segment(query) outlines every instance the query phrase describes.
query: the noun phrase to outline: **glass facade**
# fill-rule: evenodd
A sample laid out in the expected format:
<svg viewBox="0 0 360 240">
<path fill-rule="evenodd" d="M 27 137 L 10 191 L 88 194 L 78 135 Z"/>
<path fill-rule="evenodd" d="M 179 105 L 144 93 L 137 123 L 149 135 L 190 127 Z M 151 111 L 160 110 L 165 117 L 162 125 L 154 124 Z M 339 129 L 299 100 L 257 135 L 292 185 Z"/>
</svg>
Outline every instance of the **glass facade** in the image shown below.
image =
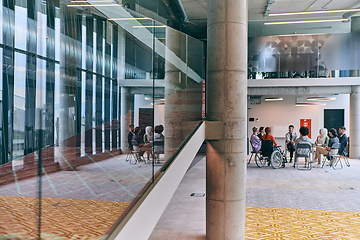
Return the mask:
<svg viewBox="0 0 360 240">
<path fill-rule="evenodd" d="M 112 230 L 111 225 L 123 218 L 119 216 L 141 196 L 144 188 L 149 187 L 156 176 L 203 118 L 203 90 L 205 74 L 205 48 L 202 42 L 167 26 L 161 11 L 157 14 L 144 8 L 147 3 L 87 2 L 48 0 L 0 0 L 0 66 L 3 73 L 0 77 L 0 192 L 2 220 L 0 220 L 0 236 L 15 236 L 27 239 L 51 239 L 55 237 L 67 239 L 94 239 L 105 238 Z M 149 154 L 150 162 L 127 162 L 129 123 L 140 127 L 142 137 L 146 127 L 164 126 L 164 152 L 155 157 L 153 145 L 144 155 L 145 159 Z M 23 213 L 15 214 L 16 209 L 22 209 Z"/>
</svg>

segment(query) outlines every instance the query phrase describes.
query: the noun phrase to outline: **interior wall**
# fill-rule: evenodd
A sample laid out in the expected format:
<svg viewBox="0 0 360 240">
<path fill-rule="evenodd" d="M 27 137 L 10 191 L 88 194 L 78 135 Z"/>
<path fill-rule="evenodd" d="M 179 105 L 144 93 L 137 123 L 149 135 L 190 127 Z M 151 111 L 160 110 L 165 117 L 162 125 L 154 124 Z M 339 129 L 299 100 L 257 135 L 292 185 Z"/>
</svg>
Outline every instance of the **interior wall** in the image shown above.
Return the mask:
<svg viewBox="0 0 360 240">
<path fill-rule="evenodd" d="M 153 100 L 148 100 L 144 99 L 149 96 L 147 96 L 139 94 L 135 94 L 134 101 L 134 125 L 137 126 L 139 125 L 139 108 L 153 108 L 153 105 L 151 105 L 152 101 Z M 161 125 L 160 124 L 164 126 L 164 105 L 155 105 L 154 108 L 154 126 L 159 125 Z"/>
<path fill-rule="evenodd" d="M 300 119 L 311 119 L 311 140 L 315 142 L 319 129 L 323 127 L 323 121 L 324 109 L 344 109 L 344 118 L 345 126 L 349 127 L 349 106 L 350 96 L 348 94 L 334 96 L 338 99 L 331 101 L 326 101 L 326 106 L 306 106 L 296 107 L 295 104 L 297 96 L 282 96 L 284 100 L 276 102 L 265 102 L 265 97 L 275 97 L 273 96 L 262 96 L 261 100 L 261 104 L 251 104 L 248 100 L 248 137 L 250 137 L 252 133 L 252 127 L 256 126 L 259 127 L 263 126 L 266 127 L 268 126 L 272 128 L 272 132 L 278 145 L 284 146 L 285 136 L 288 130 L 288 126 L 291 124 L 295 126 L 295 131 L 299 134 Z M 255 122 L 249 122 L 249 118 L 254 118 Z"/>
</svg>

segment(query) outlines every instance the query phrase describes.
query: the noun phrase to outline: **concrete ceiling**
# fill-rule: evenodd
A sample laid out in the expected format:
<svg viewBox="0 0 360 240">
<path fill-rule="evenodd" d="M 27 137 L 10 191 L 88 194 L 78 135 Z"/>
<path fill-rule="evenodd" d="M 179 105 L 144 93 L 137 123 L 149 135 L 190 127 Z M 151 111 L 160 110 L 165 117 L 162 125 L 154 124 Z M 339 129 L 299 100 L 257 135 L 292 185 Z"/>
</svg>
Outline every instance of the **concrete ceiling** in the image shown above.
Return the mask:
<svg viewBox="0 0 360 240">
<path fill-rule="evenodd" d="M 265 26 L 263 22 L 270 21 L 292 20 L 307 19 L 326 19 L 341 18 L 343 13 L 324 14 L 298 15 L 293 16 L 273 17 L 264 18 L 263 13 L 268 1 L 266 0 L 248 0 L 249 36 L 256 36 L 282 34 L 307 33 L 335 33 L 350 32 L 350 22 L 344 23 L 341 22 L 331 23 L 297 24 L 277 26 Z M 275 0 L 270 9 L 270 13 L 291 12 L 342 9 L 356 8 L 360 6 L 360 0 Z M 190 22 L 187 27 L 192 33 L 192 35 L 206 35 L 207 4 L 207 0 L 181 0 L 186 13 Z"/>
</svg>

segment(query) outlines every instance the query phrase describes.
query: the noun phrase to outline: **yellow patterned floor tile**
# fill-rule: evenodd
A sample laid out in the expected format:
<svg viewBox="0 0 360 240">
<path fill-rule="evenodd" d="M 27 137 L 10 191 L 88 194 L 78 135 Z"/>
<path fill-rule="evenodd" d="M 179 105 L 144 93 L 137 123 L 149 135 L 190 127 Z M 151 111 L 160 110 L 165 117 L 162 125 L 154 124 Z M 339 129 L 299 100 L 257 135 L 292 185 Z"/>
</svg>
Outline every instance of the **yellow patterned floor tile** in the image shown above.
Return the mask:
<svg viewBox="0 0 360 240">
<path fill-rule="evenodd" d="M 333 211 L 317 210 L 291 209 L 287 208 L 271 208 L 247 207 L 246 226 L 246 239 L 360 239 L 360 212 Z"/>
<path fill-rule="evenodd" d="M 101 238 L 130 203 L 124 202 L 95 201 L 89 200 L 67 199 L 51 198 L 42 198 L 41 225 L 42 239 L 51 240 L 59 239 L 60 240 L 66 239 L 77 240 L 91 240 Z M 20 197 L 0 196 L 0 210 L 1 214 L 0 223 L 0 240 L 11 239 L 36 239 L 37 229 L 37 213 L 38 199 L 33 197 Z"/>
</svg>

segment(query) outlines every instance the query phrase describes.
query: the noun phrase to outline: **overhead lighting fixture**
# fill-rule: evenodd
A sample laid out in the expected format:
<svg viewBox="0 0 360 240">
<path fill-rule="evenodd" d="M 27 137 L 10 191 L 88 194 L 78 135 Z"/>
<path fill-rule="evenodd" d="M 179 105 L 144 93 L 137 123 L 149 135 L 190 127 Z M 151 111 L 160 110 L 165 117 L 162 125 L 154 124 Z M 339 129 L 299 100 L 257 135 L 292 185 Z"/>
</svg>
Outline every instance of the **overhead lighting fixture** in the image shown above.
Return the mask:
<svg viewBox="0 0 360 240">
<path fill-rule="evenodd" d="M 158 28 L 162 28 L 167 26 L 165 25 L 154 25 L 156 26 L 150 25 L 142 25 L 138 26 L 133 26 L 133 28 L 151 28 L 153 27 Z"/>
<path fill-rule="evenodd" d="M 109 0 L 99 1 L 90 1 L 90 2 L 86 0 L 75 0 L 70 2 L 71 3 L 89 3 L 90 4 L 95 2 L 99 3 L 108 2 L 115 2 L 113 0 Z"/>
<path fill-rule="evenodd" d="M 160 97 L 153 97 L 155 98 L 149 97 L 145 97 L 145 100 L 151 101 L 149 100 L 154 101 L 152 100 L 157 101 L 165 101 L 165 99 Z"/>
<path fill-rule="evenodd" d="M 276 97 L 272 98 L 265 98 L 265 101 L 281 101 L 284 99 L 281 97 Z"/>
<path fill-rule="evenodd" d="M 356 8 L 358 9 L 348 9 L 330 10 L 313 11 L 297 12 L 279 13 L 270 13 L 269 16 L 281 16 L 298 15 L 314 14 L 329 13 L 333 13 L 350 12 L 360 12 L 360 8 Z"/>
<path fill-rule="evenodd" d="M 145 20 L 150 19 L 152 18 L 144 17 L 140 17 L 136 18 L 109 18 L 106 20 L 114 20 L 118 21 L 131 20 Z"/>
<path fill-rule="evenodd" d="M 301 102 L 302 103 L 296 103 L 295 106 L 315 106 L 326 105 L 326 103 L 314 102 L 313 103 L 309 102 L 307 103 L 306 101 L 305 103 Z"/>
<path fill-rule="evenodd" d="M 88 3 L 90 4 L 79 4 L 67 5 L 67 7 L 97 7 L 112 6 L 123 6 L 119 4 L 92 4 Z"/>
<path fill-rule="evenodd" d="M 264 25 L 273 25 L 290 24 L 295 24 L 308 23 L 312 23 L 329 22 L 341 22 L 350 21 L 346 18 L 342 18 L 344 19 L 333 19 L 315 20 L 307 20 L 295 21 L 291 21 L 273 22 L 265 22 Z"/>
<path fill-rule="evenodd" d="M 336 100 L 336 98 L 334 97 L 308 97 L 307 100 L 310 101 L 329 101 Z"/>
</svg>

